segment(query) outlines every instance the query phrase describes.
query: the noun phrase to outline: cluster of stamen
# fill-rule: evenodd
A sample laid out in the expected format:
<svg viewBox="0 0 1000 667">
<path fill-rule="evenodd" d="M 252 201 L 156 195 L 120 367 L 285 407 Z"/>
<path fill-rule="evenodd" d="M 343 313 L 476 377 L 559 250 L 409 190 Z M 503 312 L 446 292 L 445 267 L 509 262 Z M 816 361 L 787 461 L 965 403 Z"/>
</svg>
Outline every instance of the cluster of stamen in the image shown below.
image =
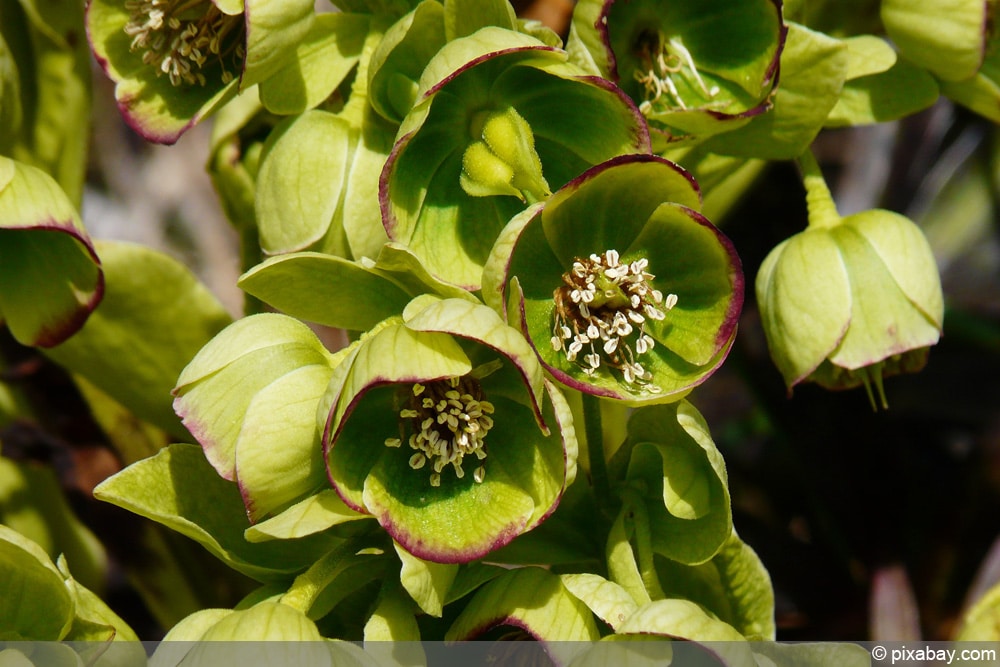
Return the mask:
<svg viewBox="0 0 1000 667">
<path fill-rule="evenodd" d="M 385 446 L 400 447 L 405 440 L 415 452 L 409 459 L 409 466 L 416 471 L 429 464 L 431 468 L 430 482 L 432 486 L 440 486 L 442 470 L 450 463 L 458 479 L 464 478 L 463 458 L 472 454 L 480 464 L 473 471 L 473 480 L 480 484 L 485 478 L 485 468 L 481 462 L 487 457 L 483 441 L 493 425 L 494 405 L 483 399 L 480 383 L 469 375 L 430 382 L 426 384 L 414 383 L 406 400 L 406 406 L 399 411 L 401 437 L 385 439 Z"/>
<path fill-rule="evenodd" d="M 242 15 L 227 16 L 208 0 L 125 0 L 125 8 L 130 14 L 123 31 L 132 39 L 130 46 L 131 52 L 141 52 L 143 63 L 155 67 L 158 76 L 166 75 L 173 86 L 190 85 L 206 85 L 206 78 L 202 71 L 210 59 L 219 62 L 223 84 L 234 79 L 233 69 L 238 70 L 245 53 L 241 37 L 244 19 Z"/>
<path fill-rule="evenodd" d="M 554 291 L 555 311 L 551 344 L 554 350 L 563 352 L 567 360 L 575 363 L 588 375 L 593 375 L 603 364 L 621 373 L 626 383 L 636 388 L 656 393 L 660 389 L 652 384 L 652 373 L 641 364 L 640 357 L 654 348 L 654 340 L 646 331 L 646 320 L 665 320 L 666 313 L 677 304 L 676 294 L 665 295 L 651 286 L 654 275 L 647 271 L 648 260 L 643 258 L 627 263 L 621 263 L 618 251 L 608 250 L 601 255 L 593 254 L 587 259 L 576 259 L 570 270 L 562 276 L 564 284 Z"/>
<path fill-rule="evenodd" d="M 675 76 L 685 77 L 689 81 L 693 81 L 707 98 L 712 98 L 720 92 L 717 86 L 709 88 L 699 73 L 690 53 L 678 39 L 674 38 L 667 40 L 659 32 L 655 36 L 646 35 L 640 42 L 637 49 L 643 67 L 634 71 L 634 77 L 643 87 L 644 99 L 639 106 L 641 112 L 648 115 L 653 109 L 653 105 L 663 100 L 669 108 L 685 110 L 688 108 L 674 80 Z"/>
</svg>

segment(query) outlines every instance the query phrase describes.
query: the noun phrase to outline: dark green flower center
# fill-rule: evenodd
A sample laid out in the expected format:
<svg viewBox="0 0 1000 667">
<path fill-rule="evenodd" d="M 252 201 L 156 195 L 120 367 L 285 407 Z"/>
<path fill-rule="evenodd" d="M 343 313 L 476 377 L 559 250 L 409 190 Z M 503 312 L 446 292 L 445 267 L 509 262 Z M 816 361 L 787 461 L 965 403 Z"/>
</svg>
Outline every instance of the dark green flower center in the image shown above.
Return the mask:
<svg viewBox="0 0 1000 667">
<path fill-rule="evenodd" d="M 704 106 L 703 102 L 715 97 L 720 92 L 717 86 L 709 88 L 699 73 L 692 56 L 679 37 L 667 38 L 661 31 L 647 30 L 641 33 L 634 46 L 634 54 L 639 63 L 633 77 L 642 85 L 642 101 L 638 107 L 646 115 L 655 110 L 685 110 L 689 108 L 684 99 L 685 91 L 696 91 L 695 96 L 704 98 L 697 106 Z"/>
<path fill-rule="evenodd" d="M 172 85 L 206 85 L 206 78 L 202 71 L 208 62 L 217 62 L 221 69 L 221 81 L 226 84 L 234 78 L 234 70 L 239 71 L 244 53 L 242 39 L 244 15 L 229 16 L 223 13 L 210 0 L 126 0 L 125 6 L 130 16 L 124 27 L 124 32 L 132 38 L 130 49 L 134 52 L 141 52 L 143 62 L 154 67 L 158 76 L 167 75 Z"/>
<path fill-rule="evenodd" d="M 651 392 L 658 392 L 659 388 L 652 384 L 652 373 L 641 364 L 640 357 L 654 348 L 654 340 L 645 330 L 646 319 L 663 320 L 677 302 L 677 295 L 671 294 L 665 296 L 651 285 L 654 275 L 647 271 L 648 260 L 642 258 L 629 263 L 621 263 L 618 251 L 608 250 L 600 255 L 593 254 L 588 258 L 576 258 L 570 271 L 563 274 L 563 284 L 554 291 L 555 310 L 551 343 L 554 350 L 563 352 L 567 360 L 575 363 L 588 375 L 593 375 L 603 364 L 621 373 L 626 383 Z"/>
<path fill-rule="evenodd" d="M 493 425 L 494 405 L 484 399 L 480 383 L 470 375 L 429 382 L 413 384 L 405 399 L 406 407 L 400 410 L 400 438 L 389 438 L 384 442 L 387 447 L 400 447 L 405 440 L 415 452 L 409 459 L 411 469 L 420 469 L 429 463 L 432 469 L 430 480 L 432 486 L 440 486 L 440 475 L 445 466 L 451 464 L 458 479 L 466 475 L 461 463 L 466 455 L 474 455 L 479 462 L 486 458 L 484 439 Z M 473 479 L 480 484 L 485 476 L 485 468 L 481 463 L 473 472 Z"/>
</svg>

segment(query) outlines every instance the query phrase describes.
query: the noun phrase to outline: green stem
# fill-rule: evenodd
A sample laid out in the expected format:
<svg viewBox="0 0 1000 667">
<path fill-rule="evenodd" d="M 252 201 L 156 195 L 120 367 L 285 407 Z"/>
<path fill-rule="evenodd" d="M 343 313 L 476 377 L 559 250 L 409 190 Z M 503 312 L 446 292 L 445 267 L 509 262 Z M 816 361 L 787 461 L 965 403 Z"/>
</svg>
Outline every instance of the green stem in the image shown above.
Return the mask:
<svg viewBox="0 0 1000 667">
<path fill-rule="evenodd" d="M 603 510 L 608 510 L 612 504 L 611 489 L 604 449 L 600 399 L 593 395 L 582 392 L 582 409 L 584 420 L 585 435 L 589 460 L 591 481 L 598 505 Z"/>
<path fill-rule="evenodd" d="M 817 161 L 811 150 L 807 149 L 796 160 L 800 168 L 805 188 L 809 222 L 809 227 L 815 228 L 832 227 L 839 224 L 841 218 Z"/>
</svg>

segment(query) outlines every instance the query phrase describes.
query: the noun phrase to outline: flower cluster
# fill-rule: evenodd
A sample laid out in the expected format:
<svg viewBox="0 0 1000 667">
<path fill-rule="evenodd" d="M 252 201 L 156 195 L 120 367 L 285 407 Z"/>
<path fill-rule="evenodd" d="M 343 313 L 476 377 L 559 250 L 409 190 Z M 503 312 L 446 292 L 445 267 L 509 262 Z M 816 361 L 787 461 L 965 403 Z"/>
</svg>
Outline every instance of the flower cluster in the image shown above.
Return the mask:
<svg viewBox="0 0 1000 667">
<path fill-rule="evenodd" d="M 606 364 L 622 373 L 626 384 L 640 386 L 653 393 L 661 391 L 654 385 L 649 385 L 649 374 L 637 359 L 655 346 L 654 340 L 646 331 L 646 318 L 657 321 L 664 320 L 667 312 L 676 305 L 678 297 L 674 294 L 666 295 L 651 286 L 654 276 L 647 271 L 648 259 L 642 258 L 623 264 L 617 251 L 612 249 L 600 254 L 591 254 L 589 258 L 574 260 L 572 269 L 563 275 L 564 284 L 554 291 L 555 307 L 552 346 L 555 351 L 564 351 L 568 361 L 577 361 L 586 374 L 591 375 L 600 367 L 602 358 Z M 578 356 L 585 348 L 590 350 L 579 363 Z M 594 348 L 595 343 L 600 346 L 601 354 Z"/>
</svg>

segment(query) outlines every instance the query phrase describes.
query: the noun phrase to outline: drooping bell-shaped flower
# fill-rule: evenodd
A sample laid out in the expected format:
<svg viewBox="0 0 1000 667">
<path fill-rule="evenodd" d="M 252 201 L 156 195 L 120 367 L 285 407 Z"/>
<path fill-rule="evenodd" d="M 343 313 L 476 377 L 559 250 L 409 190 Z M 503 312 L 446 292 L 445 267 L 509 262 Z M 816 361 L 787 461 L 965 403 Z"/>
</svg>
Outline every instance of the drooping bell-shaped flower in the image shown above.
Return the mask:
<svg viewBox="0 0 1000 667">
<path fill-rule="evenodd" d="M 491 309 L 464 300 L 418 297 L 400 317 L 389 319 L 365 336 L 331 378 L 330 409 L 324 436 L 329 480 L 349 507 L 374 516 L 400 546 L 423 560 L 448 563 L 468 562 L 504 545 L 549 516 L 575 473 L 576 443 L 569 408 L 556 388 L 543 380 L 541 369 L 527 342 Z"/>
<path fill-rule="evenodd" d="M 770 98 L 778 81 L 778 67 L 785 37 L 780 0 L 716 0 L 694 3 L 683 0 L 582 0 L 574 10 L 573 39 L 578 40 L 603 75 L 616 82 L 637 104 L 652 126 L 668 139 L 702 138 L 739 127 L 770 108 Z"/>
<path fill-rule="evenodd" d="M 420 78 L 415 105 L 402 122 L 395 145 L 383 171 L 380 186 L 383 223 L 390 239 L 409 246 L 435 276 L 474 291 L 480 287 L 482 268 L 494 240 L 506 222 L 529 202 L 539 201 L 589 167 L 621 154 L 649 152 L 648 130 L 635 105 L 617 88 L 569 63 L 567 54 L 530 36 L 490 26 L 446 44 L 430 62 Z M 552 100 L 559 100 L 561 112 L 553 113 Z"/>
<path fill-rule="evenodd" d="M 830 389 L 845 389 L 865 385 L 874 407 L 873 384 L 883 408 L 887 405 L 881 383 L 884 376 L 920 370 L 924 366 L 929 348 L 939 340 L 943 318 L 943 300 L 939 275 L 930 247 L 919 227 L 903 216 L 886 210 L 869 210 L 840 218 L 814 161 L 808 153 L 803 159 L 810 206 L 810 227 L 776 246 L 763 262 L 756 281 L 756 292 L 770 352 L 789 388 L 808 380 Z"/>
<path fill-rule="evenodd" d="M 580 391 L 639 404 L 677 400 L 701 382 L 722 363 L 731 345 L 743 299 L 743 279 L 738 258 L 730 242 L 700 212 L 700 194 L 692 178 L 674 163 L 650 156 L 624 156 L 590 169 L 549 198 L 514 218 L 500 236 L 484 273 L 483 298 L 523 330 L 542 362 L 557 380 Z"/>
</svg>

